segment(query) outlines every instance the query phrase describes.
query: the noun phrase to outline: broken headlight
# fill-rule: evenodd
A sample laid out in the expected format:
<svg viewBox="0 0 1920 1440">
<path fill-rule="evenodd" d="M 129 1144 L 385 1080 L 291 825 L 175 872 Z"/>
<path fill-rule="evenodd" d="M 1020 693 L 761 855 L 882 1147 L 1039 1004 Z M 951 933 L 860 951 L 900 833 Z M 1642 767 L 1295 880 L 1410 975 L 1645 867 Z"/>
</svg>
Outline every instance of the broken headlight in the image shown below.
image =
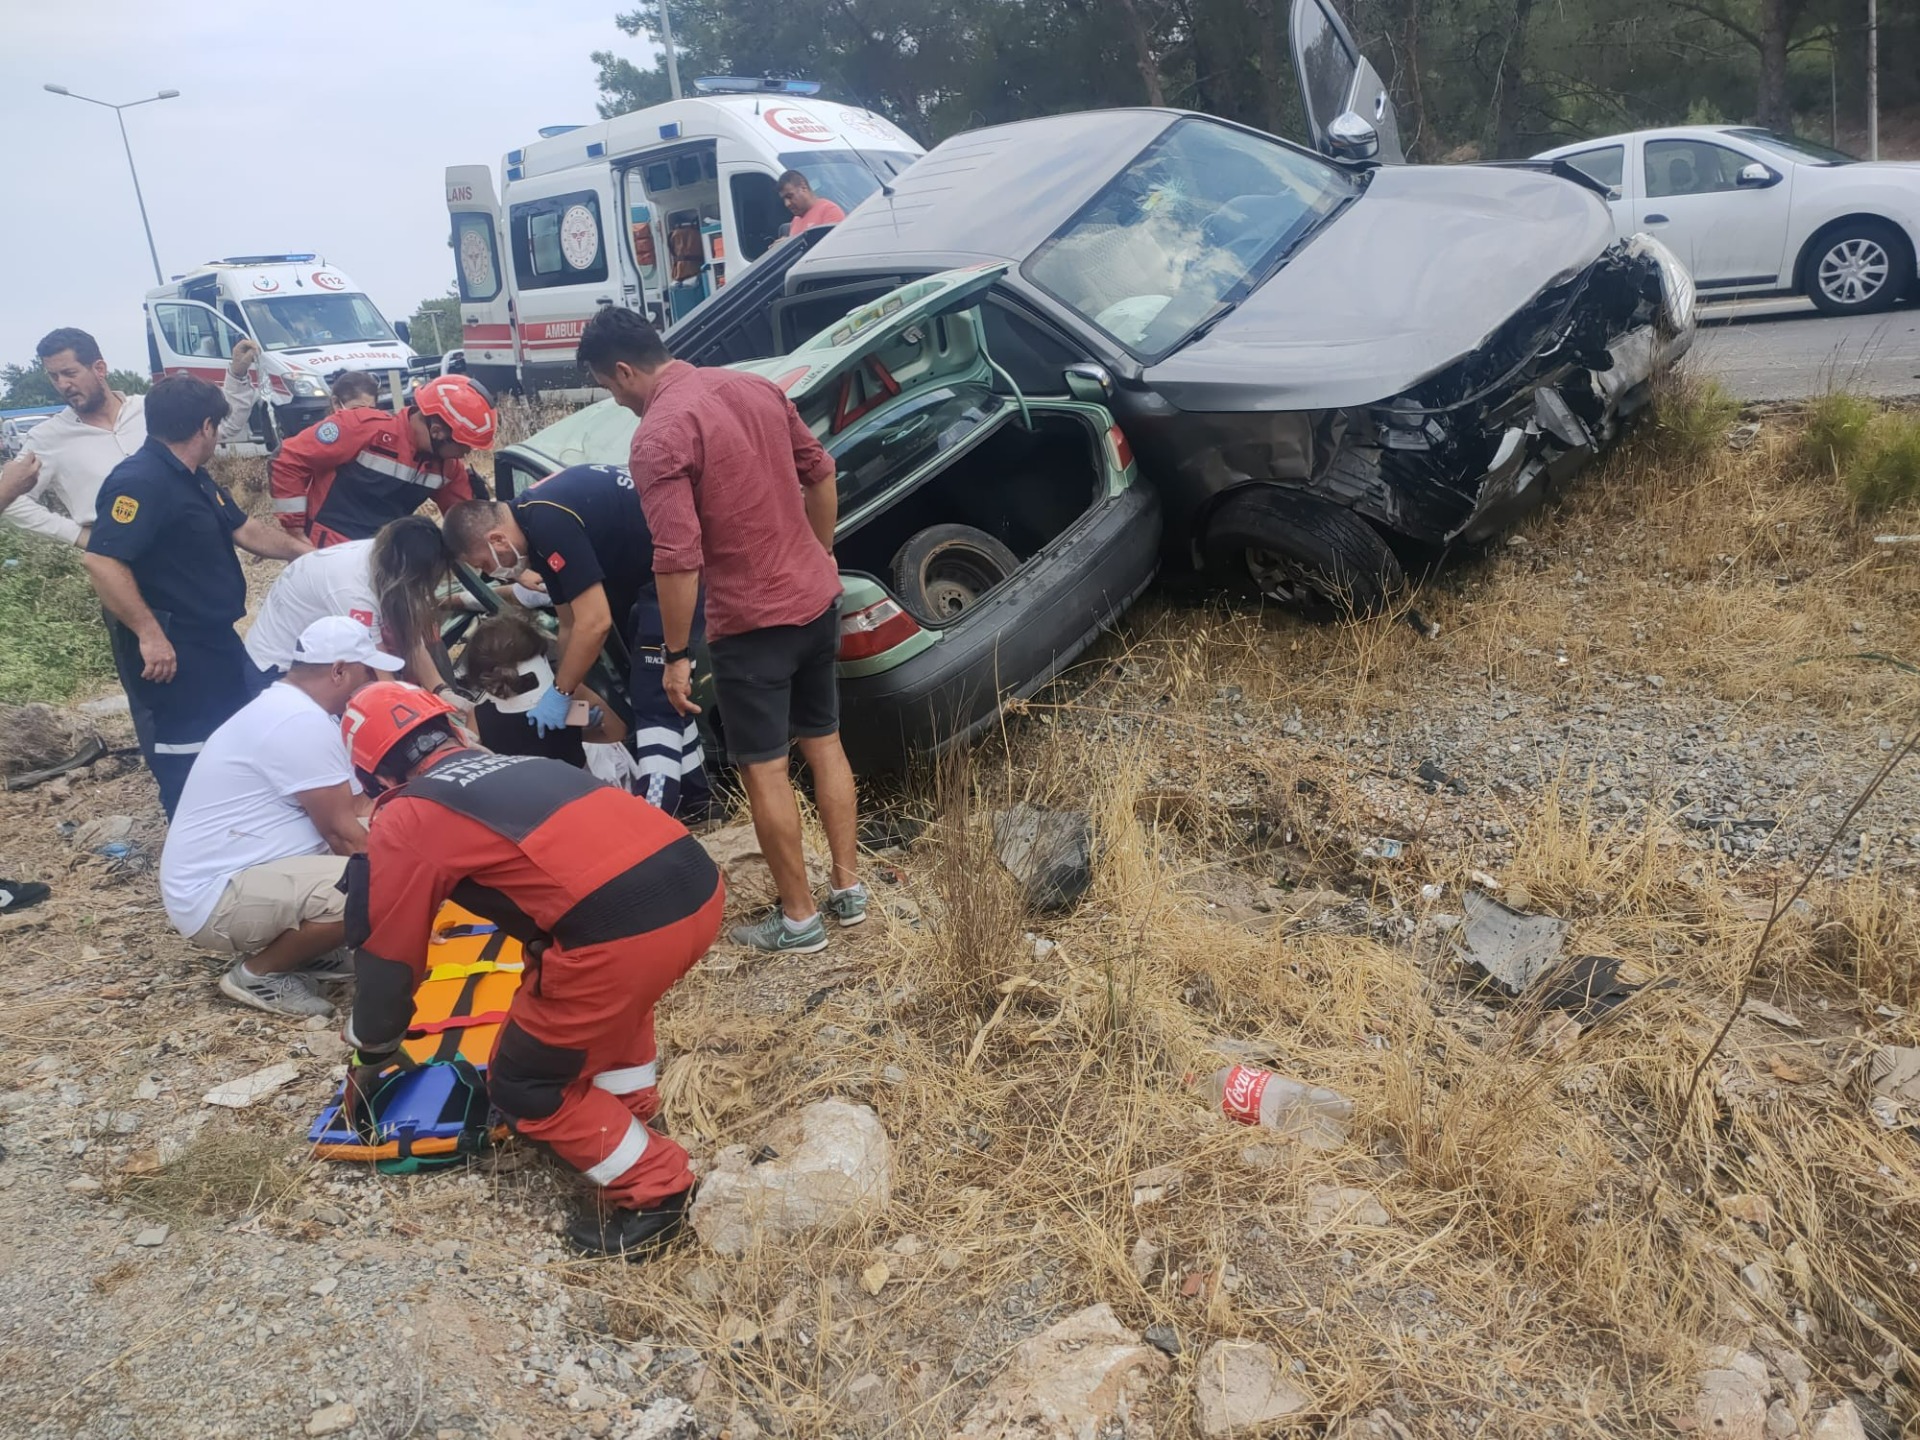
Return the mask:
<svg viewBox="0 0 1920 1440">
<path fill-rule="evenodd" d="M 1654 259 L 1659 270 L 1662 300 L 1662 319 L 1665 327 L 1674 333 L 1682 333 L 1693 328 L 1696 296 L 1694 281 L 1686 268 L 1667 246 L 1653 236 L 1642 233 L 1634 237 L 1635 246 L 1643 253 Z"/>
</svg>

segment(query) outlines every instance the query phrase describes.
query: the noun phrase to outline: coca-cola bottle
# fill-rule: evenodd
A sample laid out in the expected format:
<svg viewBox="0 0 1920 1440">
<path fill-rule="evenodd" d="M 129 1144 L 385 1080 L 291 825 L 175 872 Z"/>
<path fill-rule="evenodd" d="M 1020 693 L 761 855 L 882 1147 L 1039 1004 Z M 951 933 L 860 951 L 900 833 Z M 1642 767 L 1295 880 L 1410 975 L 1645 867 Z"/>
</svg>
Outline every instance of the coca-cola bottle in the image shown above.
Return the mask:
<svg viewBox="0 0 1920 1440">
<path fill-rule="evenodd" d="M 1258 1067 L 1236 1064 L 1217 1069 L 1207 1083 L 1207 1091 L 1216 1109 L 1235 1122 L 1264 1127 L 1318 1148 L 1334 1148 L 1347 1139 L 1346 1122 L 1352 1118 L 1353 1102 L 1334 1090 L 1306 1084 Z"/>
</svg>

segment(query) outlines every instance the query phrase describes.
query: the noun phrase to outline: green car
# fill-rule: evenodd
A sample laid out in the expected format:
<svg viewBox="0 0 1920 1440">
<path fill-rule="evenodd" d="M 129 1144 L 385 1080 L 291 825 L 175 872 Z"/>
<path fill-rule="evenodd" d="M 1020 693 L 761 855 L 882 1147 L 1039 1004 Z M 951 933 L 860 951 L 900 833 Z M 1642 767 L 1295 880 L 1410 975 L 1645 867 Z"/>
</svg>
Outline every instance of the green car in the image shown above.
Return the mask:
<svg viewBox="0 0 1920 1440">
<path fill-rule="evenodd" d="M 780 385 L 836 462 L 839 506 L 835 553 L 842 573 L 840 664 L 844 740 L 855 767 L 867 773 L 903 768 L 911 758 L 969 741 L 993 722 L 1005 702 L 1032 694 L 1074 660 L 1146 588 L 1157 568 L 1162 526 L 1156 492 L 1138 479 L 1130 446 L 1103 405 L 1079 398 L 1026 399 L 987 349 L 980 299 L 1007 268 L 996 264 L 919 279 L 863 305 L 784 356 L 741 364 Z M 638 421 L 603 399 L 496 455 L 496 490 L 517 496 L 569 464 L 625 464 Z M 724 712 L 714 735 L 724 748 Z"/>
</svg>

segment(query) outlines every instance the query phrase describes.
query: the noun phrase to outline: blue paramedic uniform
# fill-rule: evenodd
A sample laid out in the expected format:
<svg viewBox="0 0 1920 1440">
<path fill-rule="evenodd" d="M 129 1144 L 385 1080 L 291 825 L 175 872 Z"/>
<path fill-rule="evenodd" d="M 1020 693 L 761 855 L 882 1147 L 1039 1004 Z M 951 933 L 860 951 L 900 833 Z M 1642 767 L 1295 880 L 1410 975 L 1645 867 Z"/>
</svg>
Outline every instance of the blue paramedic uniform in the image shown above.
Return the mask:
<svg viewBox="0 0 1920 1440">
<path fill-rule="evenodd" d="M 245 613 L 246 585 L 232 536 L 249 518 L 230 493 L 204 470 L 190 471 L 161 441 L 152 438 L 112 470 L 102 485 L 88 551 L 128 565 L 142 596 L 177 653 L 177 674 L 167 683 L 145 680 L 136 638 L 127 630 L 116 646 L 116 663 L 131 704 L 148 706 L 153 716 L 152 735 L 142 748 L 160 789 L 163 806 L 170 820 L 194 760 L 213 731 L 252 698 L 254 670 L 233 625 Z"/>
</svg>

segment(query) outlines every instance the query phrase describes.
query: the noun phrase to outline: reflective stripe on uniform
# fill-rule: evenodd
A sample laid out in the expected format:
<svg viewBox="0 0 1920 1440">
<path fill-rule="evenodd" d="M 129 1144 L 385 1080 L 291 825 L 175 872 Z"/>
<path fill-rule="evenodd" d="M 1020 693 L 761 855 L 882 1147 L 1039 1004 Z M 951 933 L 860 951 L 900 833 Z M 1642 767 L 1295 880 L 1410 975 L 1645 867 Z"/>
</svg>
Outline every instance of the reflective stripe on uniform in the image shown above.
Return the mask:
<svg viewBox="0 0 1920 1440">
<path fill-rule="evenodd" d="M 641 1065 L 605 1071 L 594 1076 L 591 1083 L 594 1087 L 615 1095 L 626 1095 L 652 1088 L 657 1084 L 657 1061 Z"/>
<path fill-rule="evenodd" d="M 398 460 L 368 452 L 363 452 L 354 458 L 357 463 L 380 474 L 407 484 L 417 485 L 430 490 L 439 489 L 445 482 L 445 477 L 408 466 Z"/>
<path fill-rule="evenodd" d="M 584 1172 L 587 1179 L 596 1185 L 603 1187 L 613 1184 L 642 1158 L 648 1146 L 648 1131 L 636 1120 L 630 1120 L 626 1133 L 610 1155 Z"/>
<path fill-rule="evenodd" d="M 642 776 L 658 775 L 673 778 L 683 777 L 701 769 L 704 763 L 703 752 L 697 748 L 689 755 L 672 755 L 647 754 L 636 757 L 634 764 L 638 774 Z"/>
<path fill-rule="evenodd" d="M 308 499 L 304 494 L 298 497 L 277 499 L 273 501 L 273 512 L 281 514 L 304 514 L 308 509 Z"/>
<path fill-rule="evenodd" d="M 205 741 L 197 742 L 173 744 L 155 742 L 152 748 L 155 755 L 176 755 L 197 754 L 203 751 Z"/>
</svg>

